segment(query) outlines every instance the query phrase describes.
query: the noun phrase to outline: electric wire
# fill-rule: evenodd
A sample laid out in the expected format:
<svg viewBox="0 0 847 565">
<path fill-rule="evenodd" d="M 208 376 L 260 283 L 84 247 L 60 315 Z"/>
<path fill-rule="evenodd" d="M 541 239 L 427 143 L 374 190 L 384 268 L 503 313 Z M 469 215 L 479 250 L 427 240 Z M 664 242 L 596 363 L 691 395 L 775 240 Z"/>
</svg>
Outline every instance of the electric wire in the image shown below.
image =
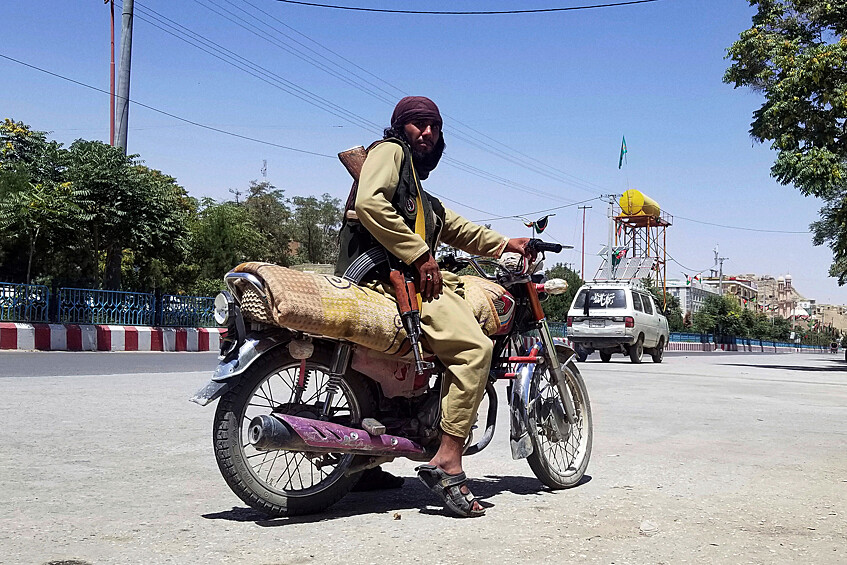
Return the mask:
<svg viewBox="0 0 847 565">
<path fill-rule="evenodd" d="M 534 9 L 493 11 L 427 11 L 384 9 L 349 6 L 308 2 L 297 0 L 276 0 L 284 3 L 315 7 L 354 11 L 402 14 L 429 15 L 503 15 L 559 12 L 614 7 L 655 2 L 659 0 L 632 0 L 610 3 L 565 7 Z"/>
<path fill-rule="evenodd" d="M 177 115 L 138 101 L 129 97 L 128 101 L 136 105 L 152 111 L 194 126 L 226 135 L 282 149 L 310 155 L 328 158 L 335 158 L 334 156 L 292 147 L 265 140 L 258 139 L 204 124 Z M 102 89 L 28 63 L 0 53 L 0 57 L 15 63 L 63 80 L 108 95 L 112 95 L 108 90 Z"/>
<path fill-rule="evenodd" d="M 707 270 L 709 270 L 709 268 L 698 270 L 688 267 L 682 264 L 669 254 L 667 254 L 671 261 L 675 263 L 687 271 L 690 271 L 696 274 L 699 274 L 706 271 Z"/>
<path fill-rule="evenodd" d="M 452 126 L 449 131 L 450 135 L 488 153 L 543 176 L 588 192 L 594 192 L 598 189 L 605 190 L 605 188 L 553 167 L 487 136 L 478 130 L 445 113 Z M 394 95 L 370 81 L 365 81 L 371 88 L 358 84 L 354 80 L 363 80 L 337 63 L 306 46 L 281 30 L 271 25 L 240 7 L 236 8 L 262 25 L 313 53 L 341 70 L 353 76 L 354 81 L 317 61 L 296 48 L 291 48 L 278 41 L 263 30 L 211 0 L 206 0 L 233 17 L 229 17 L 198 0 L 194 0 L 196 3 L 253 34 L 294 55 L 380 101 L 390 105 L 394 104 L 394 99 L 388 99 L 374 89 L 390 96 Z M 301 33 L 245 0 L 245 3 L 300 35 L 390 87 L 402 95 L 403 91 Z M 522 157 L 523 161 L 492 148 L 492 144 L 497 145 Z M 484 137 L 484 141 L 474 140 L 475 135 Z M 461 131 L 462 126 L 473 133 L 468 134 Z M 526 159 L 543 167 L 527 163 Z M 554 195 L 544 193 L 548 198 Z"/>
<path fill-rule="evenodd" d="M 141 9 L 142 14 L 136 13 L 135 17 L 178 39 L 203 51 L 215 58 L 244 72 L 307 103 L 361 128 L 370 131 L 377 131 L 381 129 L 379 125 L 301 87 L 268 69 L 177 23 L 164 17 L 160 17 L 154 12 L 139 3 L 135 3 Z"/>
<path fill-rule="evenodd" d="M 505 219 L 519 219 L 525 216 L 533 216 L 539 214 L 563 209 L 576 206 L 596 200 L 602 200 L 601 195 L 593 198 L 561 206 L 549 208 L 517 215 L 498 216 L 476 220 L 471 220 L 475 223 Z"/>
<path fill-rule="evenodd" d="M 365 130 L 381 134 L 382 127 L 297 85 L 264 67 L 247 59 L 211 40 L 164 16 L 159 17 L 158 13 L 138 3 L 135 4 L 142 9 L 143 15 L 136 14 L 136 17 L 155 27 L 260 80 L 284 91 L 306 102 Z M 498 176 L 453 158 L 445 157 L 444 161 L 459 169 L 481 177 L 500 185 L 539 196 L 570 202 L 572 200 Z"/>
<path fill-rule="evenodd" d="M 803 231 L 778 230 L 755 228 L 728 225 L 715 223 L 693 219 L 673 214 L 674 218 L 680 219 L 691 222 L 696 223 L 729 229 L 766 233 L 791 234 L 810 234 L 811 232 L 807 230 Z"/>
</svg>

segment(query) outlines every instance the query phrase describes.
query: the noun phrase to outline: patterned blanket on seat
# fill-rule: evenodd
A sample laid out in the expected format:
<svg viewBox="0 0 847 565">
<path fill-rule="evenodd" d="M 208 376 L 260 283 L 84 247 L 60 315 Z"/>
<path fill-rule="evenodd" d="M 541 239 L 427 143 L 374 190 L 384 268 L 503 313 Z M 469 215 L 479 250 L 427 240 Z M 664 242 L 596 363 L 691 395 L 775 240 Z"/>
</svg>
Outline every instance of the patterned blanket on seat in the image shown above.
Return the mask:
<svg viewBox="0 0 847 565">
<path fill-rule="evenodd" d="M 344 339 L 387 354 L 404 353 L 408 348 L 408 341 L 395 304 L 390 298 L 376 291 L 335 276 L 303 272 L 268 263 L 250 262 L 239 265 L 234 271 L 253 274 L 263 281 L 268 295 L 267 303 L 252 290 L 245 291 L 242 297 L 241 309 L 246 318 L 309 333 Z M 506 292 L 500 285 L 479 277 L 462 275 L 457 292 L 467 301 L 486 335 L 493 335 L 500 327 L 500 321 L 493 302 Z"/>
</svg>

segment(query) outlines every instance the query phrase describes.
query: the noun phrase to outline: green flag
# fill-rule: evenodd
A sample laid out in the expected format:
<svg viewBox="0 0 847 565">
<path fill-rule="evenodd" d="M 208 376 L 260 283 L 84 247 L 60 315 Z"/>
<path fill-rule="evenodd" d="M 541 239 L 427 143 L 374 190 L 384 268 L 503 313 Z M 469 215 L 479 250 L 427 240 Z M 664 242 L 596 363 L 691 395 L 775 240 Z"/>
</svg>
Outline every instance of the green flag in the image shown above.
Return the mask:
<svg viewBox="0 0 847 565">
<path fill-rule="evenodd" d="M 622 137 L 622 142 L 619 161 L 619 169 L 621 168 L 624 161 L 625 156 L 627 152 L 627 148 L 625 138 L 625 136 Z"/>
</svg>

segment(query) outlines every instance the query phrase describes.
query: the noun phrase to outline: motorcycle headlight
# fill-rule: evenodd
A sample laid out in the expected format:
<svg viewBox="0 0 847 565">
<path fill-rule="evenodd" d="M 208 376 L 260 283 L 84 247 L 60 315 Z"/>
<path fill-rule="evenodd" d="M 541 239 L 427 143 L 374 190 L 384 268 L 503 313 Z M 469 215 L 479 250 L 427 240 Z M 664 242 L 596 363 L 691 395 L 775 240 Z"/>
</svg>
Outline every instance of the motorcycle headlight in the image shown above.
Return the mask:
<svg viewBox="0 0 847 565">
<path fill-rule="evenodd" d="M 226 325 L 232 315 L 234 302 L 230 293 L 226 291 L 223 291 L 216 296 L 214 303 L 214 320 L 220 325 Z"/>
</svg>

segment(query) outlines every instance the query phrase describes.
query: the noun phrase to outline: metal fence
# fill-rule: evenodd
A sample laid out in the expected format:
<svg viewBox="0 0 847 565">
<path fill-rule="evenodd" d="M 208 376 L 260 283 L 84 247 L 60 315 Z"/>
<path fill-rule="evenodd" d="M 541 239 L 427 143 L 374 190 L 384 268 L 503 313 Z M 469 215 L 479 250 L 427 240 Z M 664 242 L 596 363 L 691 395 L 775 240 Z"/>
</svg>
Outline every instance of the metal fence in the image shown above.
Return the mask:
<svg viewBox="0 0 847 565">
<path fill-rule="evenodd" d="M 61 323 L 88 324 L 149 325 L 154 325 L 156 313 L 156 300 L 154 294 L 100 290 L 69 288 L 60 288 L 58 294 L 57 321 Z"/>
<path fill-rule="evenodd" d="M 549 328 L 553 337 L 567 337 L 567 326 L 565 322 L 548 322 Z"/>
<path fill-rule="evenodd" d="M 7 321 L 20 321 L 43 322 L 48 321 L 50 292 L 46 286 L 9 283 L 0 283 L 0 320 Z"/>
<path fill-rule="evenodd" d="M 176 295 L 163 295 L 160 304 L 161 319 L 159 323 L 164 326 L 203 327 L 213 327 L 217 325 L 214 320 L 214 298 Z"/>
</svg>

